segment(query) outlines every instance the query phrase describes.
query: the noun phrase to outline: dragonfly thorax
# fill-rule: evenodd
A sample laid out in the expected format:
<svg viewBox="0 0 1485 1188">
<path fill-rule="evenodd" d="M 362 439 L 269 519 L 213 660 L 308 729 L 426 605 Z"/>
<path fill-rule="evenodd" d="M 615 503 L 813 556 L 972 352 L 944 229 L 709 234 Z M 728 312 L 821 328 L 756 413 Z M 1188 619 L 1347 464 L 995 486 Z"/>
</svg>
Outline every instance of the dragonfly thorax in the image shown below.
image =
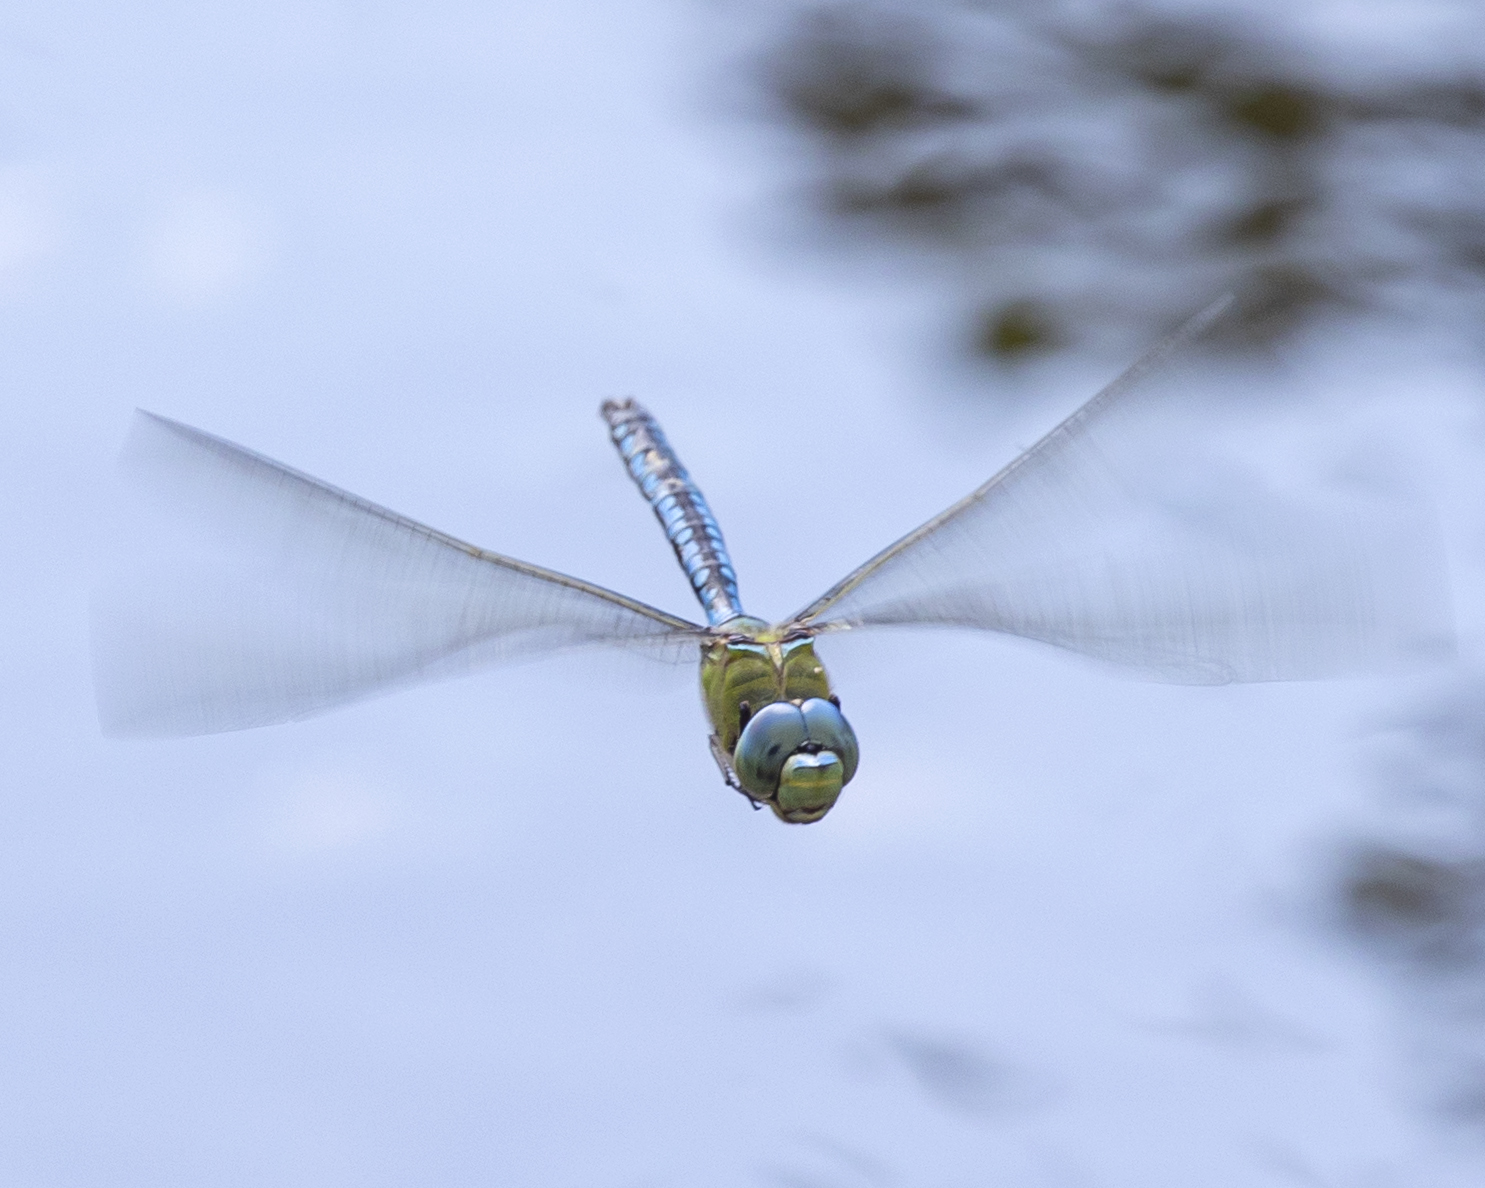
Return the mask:
<svg viewBox="0 0 1485 1188">
<path fill-rule="evenodd" d="M 768 804 L 781 819 L 795 823 L 812 822 L 825 815 L 856 770 L 858 753 L 854 732 L 841 714 L 823 666 L 814 652 L 813 638 L 805 632 L 780 632 L 755 619 L 738 617 L 724 625 L 733 631 L 706 646 L 701 669 L 703 696 L 712 727 L 712 746 L 733 782 L 755 802 Z"/>
</svg>

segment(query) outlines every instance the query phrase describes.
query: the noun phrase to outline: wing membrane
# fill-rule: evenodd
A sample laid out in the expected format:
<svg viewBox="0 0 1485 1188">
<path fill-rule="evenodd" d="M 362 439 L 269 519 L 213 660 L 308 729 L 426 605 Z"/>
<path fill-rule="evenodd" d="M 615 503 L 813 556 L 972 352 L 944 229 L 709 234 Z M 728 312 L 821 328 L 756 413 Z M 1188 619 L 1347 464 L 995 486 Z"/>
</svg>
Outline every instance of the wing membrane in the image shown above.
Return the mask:
<svg viewBox="0 0 1485 1188">
<path fill-rule="evenodd" d="M 1223 315 L 1227 299 L 1203 311 L 984 485 L 856 570 L 793 620 L 824 631 L 894 624 L 941 624 L 980 628 L 1030 638 L 1140 670 L 1151 678 L 1186 683 L 1299 679 L 1381 670 L 1418 655 L 1446 651 L 1450 641 L 1445 580 L 1429 524 L 1399 504 L 1285 505 L 1228 477 L 1216 490 L 1193 469 L 1198 452 L 1155 416 L 1146 393 L 1172 360 Z M 1193 481 L 1180 488 L 1171 479 L 1179 471 Z"/>
<path fill-rule="evenodd" d="M 147 413 L 138 414 L 122 462 L 131 501 L 124 548 L 93 599 L 94 663 L 100 718 L 109 733 L 169 735 L 212 733 L 296 719 L 400 685 L 463 673 L 521 655 L 583 644 L 634 645 L 669 658 L 694 657 L 702 627 L 592 584 L 477 548 L 202 431 Z"/>
</svg>

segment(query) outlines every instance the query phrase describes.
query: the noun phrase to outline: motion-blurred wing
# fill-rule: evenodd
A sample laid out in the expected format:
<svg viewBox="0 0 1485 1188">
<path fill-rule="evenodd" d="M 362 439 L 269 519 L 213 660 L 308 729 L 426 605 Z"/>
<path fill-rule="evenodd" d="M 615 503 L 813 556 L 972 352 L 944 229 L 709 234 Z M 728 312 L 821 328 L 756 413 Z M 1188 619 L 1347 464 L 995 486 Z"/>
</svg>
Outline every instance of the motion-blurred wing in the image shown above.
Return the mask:
<svg viewBox="0 0 1485 1188">
<path fill-rule="evenodd" d="M 459 674 L 520 654 L 590 643 L 629 645 L 692 658 L 703 628 L 595 585 L 473 547 L 209 434 L 148 413 L 140 413 L 122 461 L 131 501 L 124 548 L 94 598 L 94 661 L 100 718 L 109 733 L 179 735 L 227 731 L 300 718 L 404 683 Z"/>
<path fill-rule="evenodd" d="M 1155 679 L 1186 683 L 1299 679 L 1381 670 L 1421 653 L 1436 655 L 1450 646 L 1447 586 L 1428 522 L 1391 505 L 1285 506 L 1229 481 L 1212 491 L 1173 427 L 1150 416 L 1147 381 L 1226 311 L 1223 301 L 1198 315 L 979 489 L 880 553 L 795 617 L 798 624 L 824 631 L 892 624 L 943 624 L 982 628 L 1038 640 L 1137 669 Z M 1171 476 L 1181 471 L 1190 482 L 1181 487 Z"/>
</svg>

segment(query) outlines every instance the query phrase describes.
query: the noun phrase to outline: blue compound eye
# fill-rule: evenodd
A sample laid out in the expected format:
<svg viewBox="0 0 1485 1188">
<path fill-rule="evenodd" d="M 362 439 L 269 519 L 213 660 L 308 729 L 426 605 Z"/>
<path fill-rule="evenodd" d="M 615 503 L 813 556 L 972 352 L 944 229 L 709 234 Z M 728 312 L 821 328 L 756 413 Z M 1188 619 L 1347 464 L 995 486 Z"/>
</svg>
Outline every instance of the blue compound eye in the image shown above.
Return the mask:
<svg viewBox="0 0 1485 1188">
<path fill-rule="evenodd" d="M 788 758 L 809 740 L 805 716 L 800 707 L 788 702 L 776 702 L 759 708 L 751 717 L 741 735 L 734 753 L 734 768 L 744 789 L 763 800 L 771 800 L 777 790 L 781 773 Z"/>
<path fill-rule="evenodd" d="M 859 760 L 858 743 L 851 727 L 833 702 L 812 697 L 799 704 L 778 701 L 762 707 L 746 722 L 734 753 L 734 769 L 745 790 L 760 800 L 769 801 L 786 821 L 815 821 L 832 806 L 841 788 L 854 776 Z"/>
<path fill-rule="evenodd" d="M 821 749 L 833 752 L 838 756 L 843 766 L 842 784 L 848 783 L 856 772 L 859 760 L 859 750 L 857 740 L 853 730 L 836 705 L 827 700 L 812 698 L 804 701 L 800 708 L 805 720 L 808 742 L 818 744 Z"/>
</svg>

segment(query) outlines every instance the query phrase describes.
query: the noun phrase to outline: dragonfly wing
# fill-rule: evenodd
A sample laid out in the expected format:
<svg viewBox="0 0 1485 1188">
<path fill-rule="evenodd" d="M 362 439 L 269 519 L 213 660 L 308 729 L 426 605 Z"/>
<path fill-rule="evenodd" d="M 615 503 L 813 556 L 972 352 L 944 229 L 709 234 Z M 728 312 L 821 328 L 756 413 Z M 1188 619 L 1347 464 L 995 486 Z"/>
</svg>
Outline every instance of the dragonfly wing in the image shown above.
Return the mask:
<svg viewBox="0 0 1485 1188">
<path fill-rule="evenodd" d="M 233 730 L 300 718 L 400 685 L 463 673 L 519 655 L 583 644 L 630 645 L 675 659 L 694 658 L 703 628 L 595 585 L 476 548 L 221 439 L 168 419 L 140 413 L 123 457 L 128 503 L 123 544 L 93 600 L 94 665 L 100 717 L 107 733 L 181 735 Z"/>
<path fill-rule="evenodd" d="M 1169 375 L 1169 362 L 1223 315 L 1225 301 L 1199 314 L 983 486 L 872 559 L 795 617 L 797 624 L 824 631 L 892 624 L 944 624 L 986 629 L 1031 638 L 1140 670 L 1151 678 L 1188 683 L 1300 679 L 1374 671 L 1450 646 L 1445 580 L 1428 521 L 1395 504 L 1281 502 L 1228 476 L 1214 490 L 1199 461 L 1201 451 L 1146 399 L 1155 378 Z"/>
</svg>

